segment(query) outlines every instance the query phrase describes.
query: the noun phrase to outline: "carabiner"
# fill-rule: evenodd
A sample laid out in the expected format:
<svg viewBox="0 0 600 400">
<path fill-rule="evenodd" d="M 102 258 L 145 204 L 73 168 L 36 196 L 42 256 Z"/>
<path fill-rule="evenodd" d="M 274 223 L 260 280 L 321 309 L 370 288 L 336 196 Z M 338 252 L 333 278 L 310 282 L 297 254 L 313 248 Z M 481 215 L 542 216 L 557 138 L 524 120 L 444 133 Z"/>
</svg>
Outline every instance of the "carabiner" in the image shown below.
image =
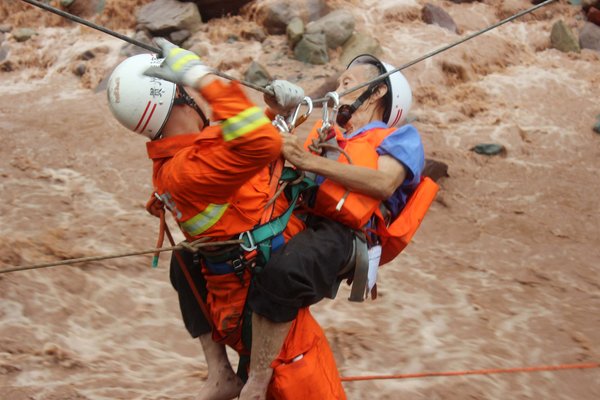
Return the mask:
<svg viewBox="0 0 600 400">
<path fill-rule="evenodd" d="M 300 104 L 296 108 L 288 120 L 288 125 L 291 131 L 292 130 L 307 120 L 313 110 L 313 105 L 311 97 L 306 96 Z M 307 106 L 307 110 L 304 114 L 299 117 L 300 109 L 305 103 Z"/>
<path fill-rule="evenodd" d="M 272 126 L 273 125 L 280 130 L 279 131 L 287 133 L 291 133 L 291 130 L 284 118 L 284 117 L 278 114 L 272 122 Z"/>
<path fill-rule="evenodd" d="M 244 242 L 240 243 L 240 247 L 244 250 L 249 252 L 253 251 L 258 248 L 257 247 L 256 243 L 255 245 L 254 239 L 250 231 L 246 231 L 239 234 L 239 240 Z M 245 234 L 247 236 L 247 240 L 249 243 L 248 247 L 246 244 L 246 239 L 244 238 Z"/>
<path fill-rule="evenodd" d="M 333 102 L 333 106 L 331 110 L 331 113 L 327 112 L 328 121 L 330 126 L 334 126 L 339 108 L 340 102 L 339 98 L 339 94 L 336 92 L 328 92 L 325 96 L 326 100 L 324 103 L 324 107 L 325 109 L 328 105 L 329 101 L 330 98 Z"/>
</svg>

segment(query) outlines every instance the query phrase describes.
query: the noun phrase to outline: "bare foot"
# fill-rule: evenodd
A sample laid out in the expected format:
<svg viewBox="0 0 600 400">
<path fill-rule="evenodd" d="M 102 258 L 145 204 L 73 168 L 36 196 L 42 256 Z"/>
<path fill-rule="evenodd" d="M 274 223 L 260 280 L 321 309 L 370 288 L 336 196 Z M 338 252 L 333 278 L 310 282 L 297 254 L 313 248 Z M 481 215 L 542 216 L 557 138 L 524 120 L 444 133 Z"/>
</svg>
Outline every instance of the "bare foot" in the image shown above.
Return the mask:
<svg viewBox="0 0 600 400">
<path fill-rule="evenodd" d="M 228 400 L 236 398 L 240 393 L 244 385 L 240 378 L 235 374 L 230 365 L 226 366 L 223 366 L 214 372 L 209 370 L 208 377 L 200 392 L 199 400 Z"/>
<path fill-rule="evenodd" d="M 268 370 L 263 370 L 254 374 L 251 369 L 248 380 L 244 386 L 240 394 L 239 400 L 265 400 L 267 391 L 273 372 L 271 368 L 266 369 Z"/>
</svg>

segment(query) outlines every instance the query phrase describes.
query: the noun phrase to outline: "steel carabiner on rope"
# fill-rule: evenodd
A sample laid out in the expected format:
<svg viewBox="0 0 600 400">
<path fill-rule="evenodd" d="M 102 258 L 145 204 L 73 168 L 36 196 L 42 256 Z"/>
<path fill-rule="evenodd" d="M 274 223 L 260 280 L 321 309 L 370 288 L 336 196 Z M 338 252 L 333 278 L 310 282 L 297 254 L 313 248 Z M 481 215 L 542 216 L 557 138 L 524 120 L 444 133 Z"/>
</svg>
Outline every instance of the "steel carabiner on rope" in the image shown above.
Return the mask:
<svg viewBox="0 0 600 400">
<path fill-rule="evenodd" d="M 306 96 L 300 104 L 296 108 L 292 114 L 288 119 L 287 123 L 290 130 L 292 130 L 306 121 L 312 112 L 313 110 L 313 103 L 310 97 Z M 307 110 L 304 114 L 300 115 L 300 111 L 303 105 L 307 105 Z"/>
<path fill-rule="evenodd" d="M 278 114 L 279 115 L 276 115 L 272 122 L 272 125 L 276 127 L 280 132 L 291 133 L 291 131 L 290 127 L 286 121 L 284 117 Z"/>
<path fill-rule="evenodd" d="M 325 100 L 323 103 L 322 126 L 319 130 L 320 137 L 323 139 L 334 126 L 338 111 L 339 107 L 339 96 L 337 92 L 328 92 L 325 96 Z M 330 113 L 329 107 L 329 103 L 331 99 L 333 102 L 333 106 Z"/>
</svg>

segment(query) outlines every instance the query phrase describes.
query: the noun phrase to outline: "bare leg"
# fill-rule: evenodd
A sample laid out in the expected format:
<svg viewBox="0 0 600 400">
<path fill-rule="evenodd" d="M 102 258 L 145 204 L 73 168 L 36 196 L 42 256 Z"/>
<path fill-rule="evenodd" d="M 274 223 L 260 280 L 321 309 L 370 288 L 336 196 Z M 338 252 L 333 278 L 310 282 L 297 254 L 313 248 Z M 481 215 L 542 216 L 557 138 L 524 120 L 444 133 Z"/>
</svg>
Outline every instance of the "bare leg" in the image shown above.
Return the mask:
<svg viewBox="0 0 600 400">
<path fill-rule="evenodd" d="M 205 356 L 208 368 L 208 377 L 200 393 L 199 400 L 229 400 L 238 396 L 242 388 L 243 384 L 240 378 L 235 374 L 227 357 L 225 346 L 214 342 L 210 333 L 199 337 Z"/>
<path fill-rule="evenodd" d="M 240 395 L 239 400 L 262 400 L 266 399 L 266 394 L 273 372 L 270 366 L 272 362 L 278 355 L 291 326 L 291 322 L 275 323 L 253 312 L 252 319 L 252 345 L 249 378 Z"/>
</svg>

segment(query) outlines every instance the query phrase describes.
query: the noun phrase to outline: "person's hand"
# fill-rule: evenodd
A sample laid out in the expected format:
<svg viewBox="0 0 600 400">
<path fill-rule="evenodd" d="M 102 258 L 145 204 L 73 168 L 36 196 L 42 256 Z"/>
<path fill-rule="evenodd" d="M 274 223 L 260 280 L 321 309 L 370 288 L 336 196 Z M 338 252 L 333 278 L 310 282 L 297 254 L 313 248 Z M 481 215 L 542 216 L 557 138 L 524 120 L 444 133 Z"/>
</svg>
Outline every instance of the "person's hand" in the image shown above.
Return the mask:
<svg viewBox="0 0 600 400">
<path fill-rule="evenodd" d="M 280 132 L 283 140 L 282 150 L 282 154 L 284 158 L 295 166 L 301 169 L 305 168 L 305 162 L 307 161 L 307 157 L 312 156 L 309 152 L 305 150 L 297 136 L 283 132 Z"/>
<path fill-rule="evenodd" d="M 274 111 L 278 114 L 285 116 L 289 115 L 293 109 L 294 109 L 304 100 L 304 92 L 302 88 L 285 80 L 275 80 L 265 87 L 265 88 L 273 91 L 274 95 L 273 96 L 265 94 L 264 99 L 265 103 Z"/>
<path fill-rule="evenodd" d="M 165 58 L 160 67 L 150 67 L 144 73 L 145 75 L 155 77 L 179 84 L 196 88 L 200 79 L 213 71 L 201 62 L 199 57 L 191 51 L 185 50 L 177 46 L 163 38 L 156 38 L 155 43 L 162 49 L 162 57 Z"/>
<path fill-rule="evenodd" d="M 157 198 L 155 193 L 152 193 L 152 194 L 147 202 L 145 207 L 147 211 L 147 212 L 156 217 L 161 217 L 161 213 L 165 212 L 164 211 L 164 203 L 160 200 Z"/>
</svg>

